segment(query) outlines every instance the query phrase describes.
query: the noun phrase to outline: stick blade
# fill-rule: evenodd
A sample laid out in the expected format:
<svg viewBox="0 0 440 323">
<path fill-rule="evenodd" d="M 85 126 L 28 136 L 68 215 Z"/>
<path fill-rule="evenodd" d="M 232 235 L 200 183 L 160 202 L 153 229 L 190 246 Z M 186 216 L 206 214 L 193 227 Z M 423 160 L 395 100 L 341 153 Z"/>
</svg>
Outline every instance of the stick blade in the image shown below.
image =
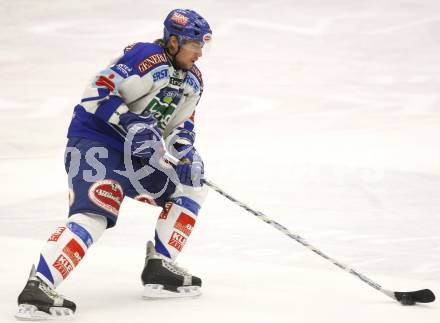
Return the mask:
<svg viewBox="0 0 440 323">
<path fill-rule="evenodd" d="M 429 303 L 434 301 L 435 300 L 435 296 L 433 292 L 428 289 L 424 289 L 422 290 L 407 292 L 394 292 L 395 298 L 404 305 L 413 305 L 416 303 Z"/>
</svg>

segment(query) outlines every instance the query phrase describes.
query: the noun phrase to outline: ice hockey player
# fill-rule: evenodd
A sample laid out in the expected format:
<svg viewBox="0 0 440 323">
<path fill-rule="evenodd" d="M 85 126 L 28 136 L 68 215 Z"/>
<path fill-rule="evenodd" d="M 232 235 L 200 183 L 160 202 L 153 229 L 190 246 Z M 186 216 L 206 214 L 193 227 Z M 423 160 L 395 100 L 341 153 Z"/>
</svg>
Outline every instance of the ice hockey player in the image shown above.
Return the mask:
<svg viewBox="0 0 440 323">
<path fill-rule="evenodd" d="M 194 63 L 200 58 L 211 38 L 212 33 L 209 24 L 196 11 L 185 9 L 175 9 L 168 14 L 165 20 L 163 37 L 153 43 L 136 43 L 126 47 L 122 55 L 94 77 L 86 89 L 80 103 L 75 108 L 69 129 L 65 160 L 69 183 L 69 217 L 52 234 L 43 247 L 36 266 L 32 266 L 30 277 L 18 298 L 17 319 L 36 320 L 71 317 L 75 314 L 76 304 L 57 293 L 56 289 L 78 265 L 92 244 L 96 243 L 105 230 L 116 224 L 121 203 L 125 196 L 163 208 L 156 223 L 154 242 L 148 241 L 145 265 L 141 274 L 145 298 L 181 297 L 194 296 L 200 294 L 201 280 L 176 265 L 175 261 L 192 231 L 200 208 L 206 196 L 206 190 L 203 182 L 204 166 L 200 156 L 194 147 L 194 112 L 203 91 L 202 75 Z"/>
</svg>

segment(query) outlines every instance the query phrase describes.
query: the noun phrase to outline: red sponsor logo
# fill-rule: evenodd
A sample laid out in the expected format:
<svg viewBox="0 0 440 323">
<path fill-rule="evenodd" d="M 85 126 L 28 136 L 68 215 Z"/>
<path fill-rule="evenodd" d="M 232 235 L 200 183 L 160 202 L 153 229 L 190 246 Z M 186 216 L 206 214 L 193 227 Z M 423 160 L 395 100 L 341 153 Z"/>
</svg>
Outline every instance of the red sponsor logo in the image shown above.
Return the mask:
<svg viewBox="0 0 440 323">
<path fill-rule="evenodd" d="M 58 241 L 59 238 L 64 231 L 65 231 L 66 227 L 62 226 L 64 227 L 60 227 L 55 231 L 57 232 L 54 232 L 48 240 L 49 241 L 54 241 L 54 242 Z"/>
<path fill-rule="evenodd" d="M 211 40 L 212 36 L 212 35 L 208 33 L 209 34 L 205 34 L 203 37 L 203 42 L 209 42 Z"/>
<path fill-rule="evenodd" d="M 61 254 L 53 264 L 54 268 L 55 268 L 59 271 L 63 278 L 64 280 L 68 275 L 74 268 L 73 266 L 68 260 L 67 258 L 62 255 Z"/>
<path fill-rule="evenodd" d="M 185 213 L 182 212 L 179 216 L 174 226 L 176 229 L 182 232 L 186 235 L 188 236 L 190 235 L 195 224 L 195 219 L 189 215 Z"/>
<path fill-rule="evenodd" d="M 103 180 L 92 185 L 89 190 L 88 195 L 91 201 L 100 207 L 108 211 L 117 217 L 124 195 L 121 185 L 117 182 L 113 180 Z"/>
<path fill-rule="evenodd" d="M 156 201 L 155 203 L 154 199 L 149 196 L 142 194 L 144 195 L 139 195 L 135 197 L 135 200 L 155 206 L 157 206 Z"/>
<path fill-rule="evenodd" d="M 173 231 L 173 233 L 168 243 L 168 244 L 176 249 L 180 252 L 185 244 L 187 239 L 187 238 L 182 235 L 183 234 L 178 233 L 175 231 Z"/>
<path fill-rule="evenodd" d="M 164 53 L 158 53 L 150 56 L 144 59 L 138 66 L 140 73 L 145 73 L 155 66 L 163 63 L 168 64 L 166 54 Z"/>
<path fill-rule="evenodd" d="M 159 220 L 160 219 L 166 220 L 170 211 L 170 210 L 172 207 L 173 203 L 171 202 L 167 202 L 164 207 L 162 211 L 159 216 Z"/>
<path fill-rule="evenodd" d="M 105 87 L 111 91 L 114 91 L 115 87 L 115 85 L 113 81 L 111 81 L 115 76 L 116 75 L 112 74 L 107 77 L 108 76 L 100 75 L 98 78 L 98 79 L 95 84 L 98 86 L 102 86 Z"/>
<path fill-rule="evenodd" d="M 177 24 L 184 26 L 187 25 L 188 21 L 188 17 L 184 16 L 184 15 L 177 12 L 175 12 L 171 18 L 171 20 Z"/>
<path fill-rule="evenodd" d="M 85 252 L 81 246 L 73 239 L 63 248 L 63 252 L 72 260 L 74 266 L 77 266 L 78 264 L 84 256 Z"/>
</svg>

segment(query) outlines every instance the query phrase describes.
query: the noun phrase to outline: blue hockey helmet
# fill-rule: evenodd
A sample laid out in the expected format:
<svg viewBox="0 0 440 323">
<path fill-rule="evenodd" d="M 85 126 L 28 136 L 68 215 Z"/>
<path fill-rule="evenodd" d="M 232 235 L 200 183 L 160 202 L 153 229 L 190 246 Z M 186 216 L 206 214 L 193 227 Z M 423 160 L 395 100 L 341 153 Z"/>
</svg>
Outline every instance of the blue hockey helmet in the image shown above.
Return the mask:
<svg viewBox="0 0 440 323">
<path fill-rule="evenodd" d="M 182 45 L 187 40 L 197 41 L 204 44 L 210 41 L 212 36 L 212 32 L 208 23 L 203 17 L 193 10 L 187 9 L 174 9 L 169 13 L 164 22 L 164 32 L 163 39 L 166 43 L 172 34 L 178 38 L 179 45 Z"/>
</svg>

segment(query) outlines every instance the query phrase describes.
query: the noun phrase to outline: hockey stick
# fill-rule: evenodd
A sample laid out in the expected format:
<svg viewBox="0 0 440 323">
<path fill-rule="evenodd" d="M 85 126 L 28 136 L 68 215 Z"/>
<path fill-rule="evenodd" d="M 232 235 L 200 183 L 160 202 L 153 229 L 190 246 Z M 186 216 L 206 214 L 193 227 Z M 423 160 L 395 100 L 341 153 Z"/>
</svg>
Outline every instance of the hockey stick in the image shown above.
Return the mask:
<svg viewBox="0 0 440 323">
<path fill-rule="evenodd" d="M 436 299 L 434 293 L 428 289 L 406 292 L 391 291 L 384 288 L 380 285 L 354 269 L 330 257 L 317 248 L 308 243 L 308 242 L 298 235 L 291 232 L 285 227 L 279 223 L 269 218 L 261 212 L 254 210 L 242 202 L 241 202 L 230 195 L 209 180 L 205 178 L 204 183 L 215 191 L 246 210 L 258 218 L 281 232 L 291 238 L 295 240 L 315 253 L 324 258 L 345 271 L 352 274 L 370 286 L 381 292 L 404 305 L 413 305 L 416 303 L 427 303 L 432 302 Z"/>
</svg>

